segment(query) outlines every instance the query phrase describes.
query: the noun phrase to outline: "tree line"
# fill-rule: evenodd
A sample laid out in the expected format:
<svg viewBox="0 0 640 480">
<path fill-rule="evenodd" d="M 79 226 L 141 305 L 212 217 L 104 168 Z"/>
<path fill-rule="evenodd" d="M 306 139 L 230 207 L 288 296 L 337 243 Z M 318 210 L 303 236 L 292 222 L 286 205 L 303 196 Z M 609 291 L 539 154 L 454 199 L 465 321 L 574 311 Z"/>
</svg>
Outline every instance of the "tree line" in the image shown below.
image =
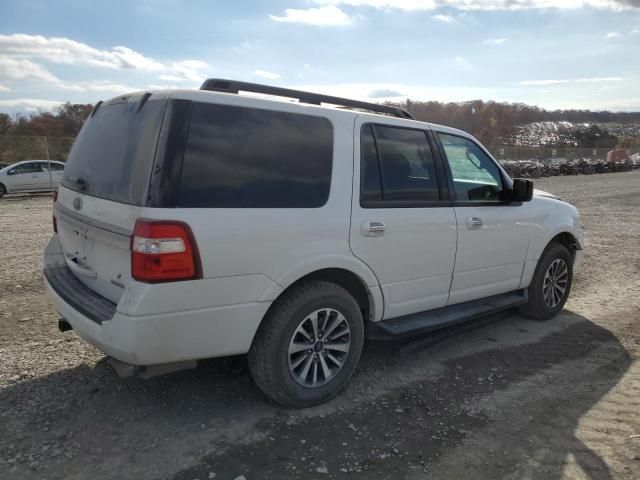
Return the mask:
<svg viewBox="0 0 640 480">
<path fill-rule="evenodd" d="M 72 104 L 68 102 L 56 108 L 53 112 L 40 112 L 33 114 L 20 114 L 13 116 L 4 113 L 0 113 L 0 135 L 40 136 L 63 137 L 73 137 L 77 135 L 85 120 L 91 112 L 93 107 L 91 104 Z"/>
<path fill-rule="evenodd" d="M 409 111 L 419 120 L 451 126 L 471 133 L 486 145 L 511 145 L 520 125 L 546 121 L 565 121 L 575 123 L 599 123 L 640 124 L 640 112 L 620 112 L 577 110 L 548 110 L 520 103 L 506 103 L 478 100 L 456 103 L 445 103 L 433 101 L 424 102 L 408 100 L 405 102 L 393 104 Z M 77 135 L 84 121 L 92 111 L 92 105 L 64 103 L 52 112 L 40 112 L 28 115 L 22 114 L 13 116 L 0 113 L 0 141 L 4 136 L 7 144 L 9 136 L 73 137 Z M 618 138 L 600 126 L 592 125 L 585 131 L 575 132 L 576 146 L 587 147 L 640 146 L 640 138 Z M 13 148 L 11 157 L 20 156 Z M 0 157 L 7 157 L 0 151 Z"/>
</svg>

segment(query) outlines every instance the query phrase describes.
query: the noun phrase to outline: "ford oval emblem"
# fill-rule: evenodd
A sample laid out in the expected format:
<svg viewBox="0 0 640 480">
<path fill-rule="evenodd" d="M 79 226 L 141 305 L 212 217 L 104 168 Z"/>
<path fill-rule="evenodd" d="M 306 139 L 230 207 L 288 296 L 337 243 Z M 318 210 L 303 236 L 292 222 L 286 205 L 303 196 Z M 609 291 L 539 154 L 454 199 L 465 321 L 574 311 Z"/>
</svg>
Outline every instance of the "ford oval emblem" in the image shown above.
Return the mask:
<svg viewBox="0 0 640 480">
<path fill-rule="evenodd" d="M 75 198 L 73 201 L 73 206 L 76 210 L 80 210 L 82 208 L 83 204 L 82 199 L 80 198 Z"/>
</svg>

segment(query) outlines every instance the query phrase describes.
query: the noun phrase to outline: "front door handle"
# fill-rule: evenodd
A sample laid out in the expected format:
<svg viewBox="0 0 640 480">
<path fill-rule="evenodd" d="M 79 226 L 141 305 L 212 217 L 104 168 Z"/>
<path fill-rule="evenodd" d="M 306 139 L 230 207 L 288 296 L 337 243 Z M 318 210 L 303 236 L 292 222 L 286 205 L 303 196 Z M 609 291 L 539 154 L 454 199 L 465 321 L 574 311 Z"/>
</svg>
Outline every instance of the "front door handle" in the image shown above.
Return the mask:
<svg viewBox="0 0 640 480">
<path fill-rule="evenodd" d="M 479 217 L 469 217 L 467 220 L 466 224 L 468 229 L 470 230 L 474 230 L 481 229 L 483 226 L 483 222 L 481 218 Z"/>
<path fill-rule="evenodd" d="M 362 228 L 362 234 L 367 237 L 375 237 L 384 235 L 386 228 L 385 222 L 377 221 L 368 221 L 363 223 Z"/>
</svg>

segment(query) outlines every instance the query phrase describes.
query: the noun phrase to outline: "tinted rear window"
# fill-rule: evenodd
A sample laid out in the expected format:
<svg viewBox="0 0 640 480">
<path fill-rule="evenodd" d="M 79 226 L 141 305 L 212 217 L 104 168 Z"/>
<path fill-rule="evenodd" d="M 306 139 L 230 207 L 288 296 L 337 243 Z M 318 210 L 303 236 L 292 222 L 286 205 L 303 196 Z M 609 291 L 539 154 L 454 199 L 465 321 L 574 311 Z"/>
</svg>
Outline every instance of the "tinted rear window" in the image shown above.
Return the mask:
<svg viewBox="0 0 640 480">
<path fill-rule="evenodd" d="M 86 121 L 73 146 L 68 158 L 62 183 L 66 187 L 90 195 L 119 202 L 138 205 L 143 205 L 166 101 L 149 99 L 138 112 L 139 102 L 131 102 L 101 105 L 93 116 Z"/>
<path fill-rule="evenodd" d="M 188 207 L 245 208 L 310 208 L 323 206 L 328 198 L 330 187 L 333 151 L 333 132 L 331 123 L 325 118 L 306 115 L 230 106 L 196 103 L 193 107 L 181 178 L 179 206 Z"/>
</svg>

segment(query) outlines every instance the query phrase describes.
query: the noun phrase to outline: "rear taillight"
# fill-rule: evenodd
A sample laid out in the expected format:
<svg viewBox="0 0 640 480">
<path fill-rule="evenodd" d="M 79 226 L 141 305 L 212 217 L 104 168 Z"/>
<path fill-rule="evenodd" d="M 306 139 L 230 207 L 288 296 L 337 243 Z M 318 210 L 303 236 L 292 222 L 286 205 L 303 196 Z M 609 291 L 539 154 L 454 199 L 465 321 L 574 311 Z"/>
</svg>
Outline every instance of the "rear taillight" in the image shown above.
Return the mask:
<svg viewBox="0 0 640 480">
<path fill-rule="evenodd" d="M 57 233 L 57 220 L 55 216 L 55 209 L 53 215 L 52 213 L 52 217 L 53 229 L 54 233 Z M 53 204 L 55 208 L 55 204 L 57 201 L 58 195 L 58 191 L 56 190 L 55 189 L 53 196 Z"/>
<path fill-rule="evenodd" d="M 145 282 L 166 282 L 201 278 L 201 268 L 197 248 L 192 232 L 186 224 L 181 222 L 138 219 L 135 225 L 131 245 L 131 272 L 134 279 Z"/>
</svg>

